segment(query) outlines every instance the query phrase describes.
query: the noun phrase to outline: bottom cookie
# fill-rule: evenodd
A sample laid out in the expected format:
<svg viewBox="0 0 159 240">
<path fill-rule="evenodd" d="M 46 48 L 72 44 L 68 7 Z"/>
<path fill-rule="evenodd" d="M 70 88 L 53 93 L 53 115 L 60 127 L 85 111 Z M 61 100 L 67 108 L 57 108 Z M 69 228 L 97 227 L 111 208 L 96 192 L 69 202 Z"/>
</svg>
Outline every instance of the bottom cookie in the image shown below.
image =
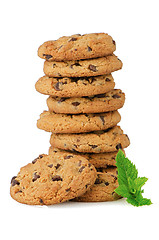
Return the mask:
<svg viewBox="0 0 159 240">
<path fill-rule="evenodd" d="M 100 170 L 103 172 L 97 172 L 97 178 L 93 186 L 85 193 L 81 196 L 74 199 L 71 201 L 86 202 L 99 202 L 112 201 L 120 199 L 122 197 L 115 193 L 115 189 L 118 187 L 117 174 L 117 168 L 115 167 L 113 168 L 104 169 Z"/>
<path fill-rule="evenodd" d="M 52 145 L 49 149 L 49 154 L 53 154 L 57 152 L 61 152 L 68 153 L 72 154 L 79 155 L 86 158 L 92 164 L 97 168 L 106 168 L 110 166 L 116 166 L 115 163 L 116 163 L 115 159 L 118 152 L 119 151 L 104 153 L 82 153 L 67 151 L 56 148 L 55 149 Z M 124 153 L 125 154 L 124 150 L 122 150 Z"/>
<path fill-rule="evenodd" d="M 55 154 L 49 155 L 40 155 L 30 163 L 20 169 L 20 171 L 17 176 L 14 176 L 11 181 L 10 193 L 12 198 L 21 203 L 33 205 L 49 205 L 64 202 L 79 196 L 83 194 L 94 184 L 96 177 L 96 169 L 86 159 L 82 157 L 59 152 Z"/>
</svg>

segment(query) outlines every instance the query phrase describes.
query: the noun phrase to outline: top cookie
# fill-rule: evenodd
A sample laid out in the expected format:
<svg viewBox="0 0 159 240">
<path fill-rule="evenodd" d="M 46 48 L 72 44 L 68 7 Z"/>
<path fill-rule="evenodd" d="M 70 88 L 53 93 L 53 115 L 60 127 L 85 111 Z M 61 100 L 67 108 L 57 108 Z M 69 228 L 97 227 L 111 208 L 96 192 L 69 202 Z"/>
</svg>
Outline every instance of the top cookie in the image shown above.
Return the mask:
<svg viewBox="0 0 159 240">
<path fill-rule="evenodd" d="M 59 153 L 61 152 L 51 155 L 39 155 L 39 157 L 20 169 L 20 171 L 17 176 L 13 177 L 11 181 L 11 186 L 10 191 L 11 195 L 16 201 L 27 204 L 36 205 L 48 205 L 63 202 L 81 195 L 95 182 L 96 176 L 96 171 L 93 165 L 83 157 L 74 155 L 69 153 Z"/>
<path fill-rule="evenodd" d="M 48 61 L 57 61 L 74 60 L 87 59 L 101 57 L 112 54 L 116 49 L 116 46 L 115 42 L 112 38 L 112 37 L 107 34 L 103 33 L 93 33 L 91 34 L 85 34 L 83 35 L 77 34 L 70 36 L 64 36 L 60 38 L 57 40 L 52 41 L 48 41 L 44 43 L 39 47 L 38 51 L 38 55 L 39 57 L 47 60 Z"/>
</svg>

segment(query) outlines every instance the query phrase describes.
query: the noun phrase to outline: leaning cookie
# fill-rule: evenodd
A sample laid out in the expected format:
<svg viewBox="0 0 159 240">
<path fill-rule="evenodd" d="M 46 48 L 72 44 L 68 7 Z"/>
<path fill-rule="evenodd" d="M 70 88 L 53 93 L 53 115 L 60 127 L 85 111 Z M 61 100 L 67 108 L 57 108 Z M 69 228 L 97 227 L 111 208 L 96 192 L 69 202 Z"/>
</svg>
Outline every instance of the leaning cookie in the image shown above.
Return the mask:
<svg viewBox="0 0 159 240">
<path fill-rule="evenodd" d="M 115 56 L 114 54 L 105 57 L 92 59 L 71 61 L 59 62 L 54 62 L 56 61 L 51 62 L 45 61 L 44 64 L 44 72 L 47 76 L 52 77 L 78 77 L 93 76 L 106 75 L 118 70 L 122 68 L 122 63 L 120 59 Z"/>
<path fill-rule="evenodd" d="M 66 150 L 81 152 L 96 153 L 112 152 L 121 149 L 128 147 L 130 143 L 130 141 L 127 135 L 123 133 L 122 129 L 118 126 L 116 126 L 109 129 L 101 131 L 97 131 L 88 133 L 70 134 L 58 134 L 52 133 L 50 140 L 50 144 L 54 147 Z"/>
<path fill-rule="evenodd" d="M 37 91 L 43 94 L 54 96 L 63 97 L 74 97 L 89 96 L 98 94 L 102 94 L 111 91 L 115 87 L 115 83 L 113 78 L 111 74 L 110 75 L 106 75 L 90 77 L 81 77 L 77 78 L 69 77 L 71 78 L 66 77 L 62 78 L 53 78 L 45 76 L 41 78 L 36 82 L 35 87 Z"/>
<path fill-rule="evenodd" d="M 50 155 L 41 155 L 31 163 L 28 164 L 20 169 L 20 171 L 17 176 L 13 177 L 11 181 L 10 193 L 12 198 L 21 203 L 33 205 L 48 205 L 60 203 L 79 196 L 85 193 L 95 181 L 96 177 L 96 171 L 93 165 L 92 165 L 84 158 L 80 156 L 76 156 L 72 154 L 63 153 L 58 153 Z"/>
<path fill-rule="evenodd" d="M 49 149 L 49 154 L 54 154 L 58 152 L 64 152 L 68 154 L 72 154 L 79 155 L 86 158 L 89 162 L 95 166 L 95 168 L 107 168 L 111 166 L 116 166 L 116 161 L 115 159 L 118 152 L 118 151 L 113 152 L 101 153 L 85 153 L 73 152 L 60 149 L 56 148 L 55 149 L 52 145 Z M 122 148 L 122 150 L 125 155 L 125 152 Z"/>
<path fill-rule="evenodd" d="M 100 113 L 105 112 L 114 111 L 123 107 L 125 100 L 125 94 L 119 89 L 115 89 L 111 91 L 103 94 L 100 94 L 91 96 L 87 96 L 79 98 L 76 97 L 72 98 L 64 98 L 54 97 L 50 96 L 47 100 L 47 105 L 49 109 L 50 112 L 60 113 L 69 114 L 91 113 Z"/>
<path fill-rule="evenodd" d="M 93 186 L 83 195 L 77 198 L 73 199 L 73 201 L 86 202 L 98 202 L 113 201 L 118 199 L 121 198 L 121 197 L 114 192 L 117 187 L 118 187 L 117 174 L 117 169 L 115 168 L 108 168 L 110 169 L 105 169 L 105 170 L 101 172 L 97 172 L 97 178 Z"/>
<path fill-rule="evenodd" d="M 107 34 L 103 33 L 94 33 L 90 34 L 85 34 L 83 35 L 77 34 L 70 36 L 64 36 L 60 38 L 55 41 L 48 41 L 44 43 L 39 47 L 38 52 L 39 57 L 47 60 L 48 61 L 53 61 L 51 60 L 59 61 L 72 60 L 76 60 L 94 58 L 101 57 L 112 54 L 115 51 L 116 47 L 115 41 L 112 38 L 112 37 Z"/>
<path fill-rule="evenodd" d="M 58 133 L 78 133 L 94 131 L 100 130 L 104 130 L 108 128 L 112 127 L 116 125 L 120 122 L 121 118 L 121 117 L 118 111 L 109 112 L 100 114 L 86 114 L 72 115 L 51 113 L 47 111 L 45 111 L 40 115 L 40 119 L 38 119 L 37 123 L 37 127 L 41 129 L 49 132 Z"/>
</svg>

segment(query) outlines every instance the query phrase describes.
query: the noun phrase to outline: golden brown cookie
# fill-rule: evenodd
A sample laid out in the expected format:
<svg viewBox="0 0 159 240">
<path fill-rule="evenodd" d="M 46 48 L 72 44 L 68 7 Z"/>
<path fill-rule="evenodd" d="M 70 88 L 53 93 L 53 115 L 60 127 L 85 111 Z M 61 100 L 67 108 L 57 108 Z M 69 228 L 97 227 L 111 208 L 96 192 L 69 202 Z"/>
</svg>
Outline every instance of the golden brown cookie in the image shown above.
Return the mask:
<svg viewBox="0 0 159 240">
<path fill-rule="evenodd" d="M 84 114 L 72 115 L 51 113 L 47 111 L 45 111 L 40 115 L 40 119 L 38 119 L 37 123 L 37 127 L 41 129 L 49 132 L 58 133 L 78 133 L 94 131 L 100 130 L 104 130 L 108 128 L 112 127 L 116 125 L 120 122 L 121 118 L 121 117 L 118 111 L 109 112 L 100 114 Z"/>
<path fill-rule="evenodd" d="M 59 78 L 53 78 L 45 76 L 41 78 L 36 82 L 35 87 L 37 91 L 43 94 L 54 96 L 63 97 L 76 97 L 89 96 L 98 94 L 102 94 L 111 91 L 115 87 L 115 83 L 113 78 L 111 74 L 110 75 L 106 75 L 90 77 L 81 77 L 77 78 L 73 77 L 67 78 L 69 77 Z"/>
<path fill-rule="evenodd" d="M 79 98 L 73 97 L 75 98 L 64 98 L 54 97 L 50 96 L 47 100 L 47 104 L 50 112 L 60 113 L 69 114 L 91 113 L 100 113 L 105 112 L 114 111 L 123 107 L 125 100 L 125 94 L 119 89 L 115 89 L 111 91 L 103 94 L 100 94 L 92 96 L 87 96 Z"/>
<path fill-rule="evenodd" d="M 129 139 L 127 135 L 123 133 L 122 129 L 118 126 L 116 126 L 109 129 L 101 131 L 97 131 L 88 133 L 70 134 L 58 134 L 52 133 L 50 140 L 50 144 L 54 147 L 66 150 L 81 152 L 96 153 L 112 152 L 116 151 L 121 148 L 122 149 L 128 147 L 130 143 Z"/>
<path fill-rule="evenodd" d="M 51 146 L 49 149 L 49 154 L 53 154 L 60 151 L 60 152 L 64 152 L 70 154 L 72 153 L 76 155 L 79 155 L 86 158 L 89 162 L 95 166 L 95 168 L 107 168 L 111 166 L 116 166 L 116 162 L 115 159 L 118 152 L 118 151 L 113 152 L 101 153 L 85 153 L 73 152 L 60 149 L 56 148 L 55 148 Z M 122 148 L 122 150 L 124 153 L 125 155 L 125 152 Z"/>
<path fill-rule="evenodd" d="M 38 52 L 39 57 L 40 57 L 47 60 L 48 61 L 54 61 L 77 60 L 101 57 L 112 54 L 115 51 L 116 47 L 115 41 L 112 38 L 112 37 L 105 33 L 93 33 L 91 34 L 85 34 L 83 35 L 77 34 L 70 36 L 64 36 L 60 38 L 57 40 L 52 41 L 48 41 L 44 43 L 39 47 Z"/>
<path fill-rule="evenodd" d="M 121 197 L 114 192 L 117 187 L 118 187 L 117 174 L 117 168 L 109 168 L 107 169 L 103 169 L 102 172 L 97 172 L 97 178 L 93 186 L 85 193 L 77 198 L 73 199 L 73 201 L 86 202 L 98 202 L 113 201 L 118 199 L 121 198 Z"/>
<path fill-rule="evenodd" d="M 122 68 L 122 63 L 120 59 L 116 56 L 114 54 L 105 57 L 92 59 L 86 60 L 66 61 L 64 62 L 54 62 L 56 61 L 51 62 L 45 61 L 44 64 L 44 72 L 47 76 L 52 77 L 78 77 L 93 76 L 106 75 L 118 70 Z"/>
<path fill-rule="evenodd" d="M 13 199 L 21 203 L 33 205 L 48 205 L 60 203 L 74 198 L 83 194 L 95 182 L 96 176 L 96 171 L 93 165 L 92 165 L 84 158 L 80 156 L 76 156 L 72 154 L 63 153 L 58 153 L 50 155 L 41 155 L 30 163 L 20 169 L 18 175 L 12 178 L 11 183 L 10 193 Z"/>
</svg>

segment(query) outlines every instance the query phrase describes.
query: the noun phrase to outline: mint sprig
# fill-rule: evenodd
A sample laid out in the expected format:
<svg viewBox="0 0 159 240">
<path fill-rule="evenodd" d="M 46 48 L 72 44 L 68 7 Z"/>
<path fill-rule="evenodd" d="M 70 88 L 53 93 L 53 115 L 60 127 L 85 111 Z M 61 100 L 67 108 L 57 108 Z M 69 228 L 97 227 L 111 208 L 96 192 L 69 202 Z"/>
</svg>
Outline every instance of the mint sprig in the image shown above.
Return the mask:
<svg viewBox="0 0 159 240">
<path fill-rule="evenodd" d="M 151 200 L 146 198 L 143 198 L 142 193 L 145 191 L 141 189 L 148 179 L 145 177 L 138 177 L 138 172 L 134 164 L 127 158 L 125 156 L 121 149 L 120 149 L 116 157 L 116 163 L 118 174 L 118 181 L 119 185 L 117 189 L 115 191 L 117 194 L 125 198 L 126 198 L 127 202 L 133 205 L 138 207 L 139 206 L 148 205 L 152 204 Z"/>
</svg>

